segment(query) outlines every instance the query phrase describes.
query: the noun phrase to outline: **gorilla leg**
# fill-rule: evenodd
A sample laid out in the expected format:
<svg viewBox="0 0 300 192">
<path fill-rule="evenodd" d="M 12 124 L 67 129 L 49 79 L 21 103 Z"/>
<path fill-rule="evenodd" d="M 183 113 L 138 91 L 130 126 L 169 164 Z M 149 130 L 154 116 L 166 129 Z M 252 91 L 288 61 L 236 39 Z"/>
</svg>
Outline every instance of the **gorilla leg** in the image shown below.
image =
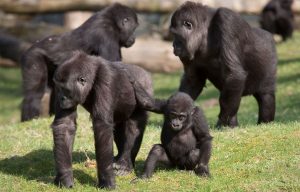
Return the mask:
<svg viewBox="0 0 300 192">
<path fill-rule="evenodd" d="M 124 132 L 120 135 L 122 135 L 123 139 L 122 139 L 119 134 L 115 139 L 117 146 L 119 145 L 120 147 L 120 151 L 114 164 L 114 169 L 116 170 L 116 174 L 119 175 L 124 175 L 130 173 L 133 168 L 135 163 L 135 159 L 140 148 L 147 120 L 147 115 L 146 111 L 140 110 L 136 110 L 131 118 L 127 121 L 126 121 L 124 129 L 123 127 Z M 119 141 L 116 140 L 118 138 L 125 142 L 121 143 L 123 144 L 117 144 Z"/>
<path fill-rule="evenodd" d="M 237 114 L 235 114 L 235 115 L 229 118 L 227 122 L 228 122 L 228 126 L 230 126 L 232 128 L 239 125 L 238 124 Z M 222 126 L 223 125 L 221 120 L 219 119 L 216 126 L 217 128 L 221 128 Z"/>
<path fill-rule="evenodd" d="M 95 143 L 96 155 L 97 167 L 98 183 L 98 187 L 103 188 L 113 189 L 116 187 L 115 183 L 115 179 L 113 169 L 113 125 L 112 120 L 108 119 L 109 120 L 106 120 L 102 118 L 97 118 L 93 117 L 93 124 Z"/>
<path fill-rule="evenodd" d="M 224 126 L 228 126 L 232 128 L 236 126 L 238 126 L 237 115 L 236 117 L 239 107 L 243 90 L 244 82 L 244 78 L 238 79 L 239 78 L 234 79 L 232 78 L 231 80 L 224 85 L 224 89 L 221 92 L 219 100 L 220 102 L 220 108 L 221 108 L 217 125 L 217 127 Z"/>
<path fill-rule="evenodd" d="M 186 165 L 187 169 L 192 169 L 198 164 L 200 157 L 200 149 L 194 149 L 190 151 L 187 156 L 184 164 Z"/>
<path fill-rule="evenodd" d="M 135 112 L 135 118 L 134 118 L 137 123 L 137 127 L 138 131 L 135 137 L 135 139 L 133 147 L 131 151 L 131 159 L 134 166 L 135 164 L 135 160 L 140 148 L 142 141 L 144 133 L 148 118 L 148 115 L 146 111 L 142 110 L 137 110 L 139 111 Z"/>
<path fill-rule="evenodd" d="M 76 119 L 77 115 L 76 113 L 76 109 L 63 110 L 57 107 L 57 112 L 54 121 L 52 125 L 53 132 L 54 146 L 54 152 L 55 164 L 57 175 L 54 181 L 56 185 L 68 187 L 68 188 L 73 186 L 73 182 L 72 159 L 72 152 L 75 134 L 76 132 Z"/>
<path fill-rule="evenodd" d="M 146 160 L 144 168 L 144 172 L 142 176 L 140 177 L 145 178 L 150 178 L 153 174 L 153 172 L 158 161 L 159 162 L 169 165 L 171 163 L 165 151 L 165 150 L 162 145 L 158 144 L 155 144 L 152 148 Z"/>
<path fill-rule="evenodd" d="M 55 113 L 56 102 L 55 98 L 56 96 L 55 85 L 53 81 L 54 71 L 55 73 L 55 68 L 48 68 L 48 88 L 50 91 L 50 96 L 49 109 L 49 113 L 50 115 L 54 115 Z"/>
<path fill-rule="evenodd" d="M 196 174 L 202 176 L 210 176 L 209 167 L 209 165 L 208 165 L 211 155 L 212 146 L 211 141 L 212 143 L 212 138 L 207 136 L 201 144 L 200 149 L 200 157 L 199 162 L 194 171 L 195 171 Z"/>
<path fill-rule="evenodd" d="M 274 120 L 275 112 L 275 94 L 273 93 L 257 93 L 253 95 L 256 99 L 258 103 L 259 107 L 259 113 L 258 124 L 270 122 Z"/>
<path fill-rule="evenodd" d="M 125 131 L 125 123 L 123 122 L 121 123 L 119 123 L 115 125 L 114 130 L 114 139 L 118 152 L 117 157 L 116 155 L 114 159 L 116 163 L 117 160 L 118 162 L 118 160 L 123 152 L 123 144 L 125 141 L 124 142 L 125 137 L 124 139 Z"/>
<path fill-rule="evenodd" d="M 51 87 L 50 86 L 51 91 L 50 92 L 50 96 L 49 109 L 49 113 L 50 115 L 54 115 L 55 113 L 55 94 L 56 96 L 55 89 Z"/>
<path fill-rule="evenodd" d="M 47 67 L 46 62 L 42 54 L 38 52 L 33 52 L 36 50 L 32 50 L 31 54 L 25 56 L 22 60 L 22 67 L 23 85 L 23 89 L 24 97 L 22 105 L 21 117 L 21 121 L 25 121 L 30 120 L 36 117 L 40 116 L 41 110 L 41 99 L 46 91 L 48 74 L 47 76 Z"/>
</svg>

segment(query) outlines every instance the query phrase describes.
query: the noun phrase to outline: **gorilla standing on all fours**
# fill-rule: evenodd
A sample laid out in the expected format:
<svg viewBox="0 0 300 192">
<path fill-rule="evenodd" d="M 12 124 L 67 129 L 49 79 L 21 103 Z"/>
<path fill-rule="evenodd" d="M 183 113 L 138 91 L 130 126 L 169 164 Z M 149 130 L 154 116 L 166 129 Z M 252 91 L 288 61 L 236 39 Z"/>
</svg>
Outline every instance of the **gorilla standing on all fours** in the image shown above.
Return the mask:
<svg viewBox="0 0 300 192">
<path fill-rule="evenodd" d="M 271 34 L 261 29 L 253 28 L 236 13 L 226 8 L 212 9 L 199 3 L 187 2 L 178 8 L 172 16 L 170 30 L 174 37 L 173 45 L 174 49 L 174 54 L 180 58 L 184 66 L 184 72 L 179 89 L 179 91 L 187 93 L 195 100 L 202 91 L 207 79 L 220 91 L 220 112 L 217 126 L 227 126 L 234 127 L 238 125 L 237 117 L 237 113 L 242 96 L 253 95 L 257 100 L 259 107 L 259 112 L 258 123 L 274 121 L 275 111 L 275 92 L 277 59 L 275 45 L 273 38 Z"/>
<path fill-rule="evenodd" d="M 288 38 L 292 37 L 292 35 L 294 28 L 293 24 L 294 20 L 294 16 L 291 7 L 293 3 L 293 0 L 270 0 L 264 8 L 261 15 L 261 19 L 260 23 L 262 28 L 274 34 L 278 34 L 282 36 L 283 41 L 284 41 Z"/>
<path fill-rule="evenodd" d="M 134 89 L 129 79 L 128 73 L 141 84 L 146 93 L 152 96 L 152 84 L 151 77 L 146 71 L 139 67 L 132 65 L 123 64 L 119 62 L 110 62 L 100 57 L 90 56 L 82 52 L 78 52 L 63 64 L 59 66 L 54 75 L 54 80 L 57 91 L 58 104 L 55 118 L 52 125 L 54 140 L 54 151 L 55 163 L 57 175 L 55 179 L 55 184 L 71 187 L 73 186 L 72 157 L 72 151 L 76 128 L 76 121 L 75 123 L 77 105 L 81 104 L 90 114 L 92 120 L 95 142 L 97 168 L 99 187 L 115 188 L 115 180 L 113 168 L 119 171 L 132 171 L 141 143 L 147 119 L 146 111 L 138 107 L 136 103 Z M 113 139 L 115 139 L 118 152 L 115 163 L 113 165 Z"/>
<path fill-rule="evenodd" d="M 40 116 L 41 112 L 41 101 L 42 97 L 48 88 L 52 90 L 50 105 L 50 113 L 54 113 L 55 109 L 55 100 L 54 85 L 52 79 L 57 66 L 59 65 L 69 58 L 73 50 L 80 50 L 90 55 L 98 55 L 110 61 L 121 61 L 121 47 L 129 47 L 135 42 L 134 31 L 138 25 L 137 16 L 133 10 L 120 4 L 116 3 L 98 12 L 88 19 L 88 20 L 75 30 L 59 35 L 48 37 L 34 44 L 23 56 L 21 60 L 23 81 L 23 86 L 24 98 L 22 106 L 22 111 L 21 120 L 24 121 Z"/>
</svg>

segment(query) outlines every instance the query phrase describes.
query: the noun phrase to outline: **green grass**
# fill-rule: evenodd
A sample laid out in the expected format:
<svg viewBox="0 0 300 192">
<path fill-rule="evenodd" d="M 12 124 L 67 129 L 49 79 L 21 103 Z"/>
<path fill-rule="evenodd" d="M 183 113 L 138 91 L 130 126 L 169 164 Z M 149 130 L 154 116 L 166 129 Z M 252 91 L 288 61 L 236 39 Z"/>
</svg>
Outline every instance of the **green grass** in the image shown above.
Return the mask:
<svg viewBox="0 0 300 192">
<path fill-rule="evenodd" d="M 169 169 L 162 166 L 158 167 L 153 177 L 149 180 L 130 184 L 130 182 L 136 175 L 141 173 L 144 161 L 152 145 L 159 142 L 160 128 L 162 121 L 161 116 L 152 114 L 149 121 L 138 157 L 135 172 L 125 177 L 117 177 L 117 191 L 258 191 L 300 191 L 300 54 L 299 50 L 300 42 L 300 33 L 296 33 L 294 38 L 286 43 L 277 44 L 279 58 L 278 71 L 278 80 L 276 97 L 277 103 L 276 119 L 274 123 L 256 126 L 258 108 L 255 100 L 251 97 L 243 98 L 238 115 L 240 124 L 239 128 L 218 130 L 214 128 L 219 110 L 218 104 L 203 108 L 212 129 L 211 133 L 214 137 L 211 164 L 212 179 L 198 178 L 191 172 Z M 0 69 L 0 180 L 0 191 L 70 191 L 65 189 L 58 189 L 52 182 L 55 175 L 52 148 L 53 144 L 50 126 L 53 118 L 44 118 L 24 123 L 19 123 L 21 96 L 20 69 Z M 75 188 L 71 191 L 96 191 L 96 169 L 84 167 L 88 155 L 91 160 L 95 158 L 92 132 L 88 114 L 81 108 L 79 114 L 78 126 L 73 155 L 73 163 L 75 182 Z M 173 74 L 153 74 L 155 93 L 157 97 L 166 98 L 177 90 L 180 78 L 180 73 Z M 206 106 L 207 102 L 218 98 L 218 91 L 209 83 L 197 101 L 197 105 Z"/>
</svg>

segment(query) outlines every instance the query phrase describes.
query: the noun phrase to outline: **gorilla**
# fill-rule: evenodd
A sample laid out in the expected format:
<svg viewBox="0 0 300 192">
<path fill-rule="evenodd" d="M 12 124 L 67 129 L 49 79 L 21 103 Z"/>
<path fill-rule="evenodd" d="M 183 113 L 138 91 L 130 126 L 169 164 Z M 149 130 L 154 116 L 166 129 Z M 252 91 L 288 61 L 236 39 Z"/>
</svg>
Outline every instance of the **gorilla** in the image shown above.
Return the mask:
<svg viewBox="0 0 300 192">
<path fill-rule="evenodd" d="M 183 64 L 184 68 L 184 73 L 181 80 L 179 91 L 184 92 L 191 96 L 194 100 L 199 96 L 208 79 L 220 92 L 219 101 L 220 105 L 217 127 L 226 126 L 234 127 L 238 125 L 237 114 L 242 96 L 253 95 L 257 100 L 259 107 L 258 123 L 269 122 L 274 120 L 275 110 L 275 95 L 276 73 L 277 58 L 275 44 L 272 35 L 268 32 L 258 28 L 253 28 L 236 13 L 226 8 L 212 9 L 199 3 L 190 2 L 186 2 L 176 10 L 171 19 L 170 32 L 174 35 L 173 46 L 175 55 L 179 57 Z"/>
<path fill-rule="evenodd" d="M 145 91 L 141 85 L 132 78 L 130 80 L 133 84 L 137 101 L 139 106 L 144 109 L 150 111 L 164 114 L 164 121 L 161 136 L 161 144 L 155 144 L 152 148 L 146 160 L 143 173 L 141 178 L 148 178 L 152 176 L 155 167 L 158 162 L 173 166 L 180 169 L 193 170 L 198 176 L 210 176 L 209 168 L 208 164 L 210 159 L 212 144 L 211 145 L 212 138 L 210 134 L 207 122 L 201 109 L 193 105 L 193 99 L 187 94 L 180 92 L 175 93 L 167 100 L 154 99 Z"/>
<path fill-rule="evenodd" d="M 59 186 L 73 187 L 72 156 L 72 150 L 76 129 L 76 109 L 79 104 L 83 106 L 90 114 L 92 121 L 94 134 L 99 187 L 104 188 L 115 188 L 114 168 L 118 172 L 127 171 L 131 171 L 135 163 L 135 159 L 141 144 L 147 120 L 147 115 L 146 111 L 137 106 L 133 87 L 128 77 L 128 73 L 139 82 L 147 94 L 152 95 L 152 81 L 150 76 L 146 71 L 139 67 L 118 62 L 111 62 L 99 57 L 88 55 L 82 52 L 76 52 L 71 58 L 57 68 L 53 80 L 55 84 L 57 92 L 57 108 L 54 121 L 52 124 L 54 143 L 54 150 L 55 164 L 57 175 L 54 182 Z M 113 139 L 115 139 L 118 152 L 113 165 Z"/>
<path fill-rule="evenodd" d="M 263 29 L 268 31 L 273 34 L 277 34 L 281 35 L 283 41 L 287 40 L 288 38 L 292 37 L 293 32 L 294 28 L 294 16 L 291 8 L 293 3 L 293 0 L 270 0 L 262 10 L 260 24 Z"/>
<path fill-rule="evenodd" d="M 74 50 L 80 50 L 90 55 L 94 55 L 101 56 L 106 59 L 112 61 L 121 61 L 121 47 L 130 47 L 135 42 L 134 32 L 138 24 L 136 13 L 131 9 L 120 4 L 116 3 L 96 13 L 80 26 L 76 29 L 61 35 L 50 36 L 33 44 L 23 55 L 21 59 L 21 63 L 23 80 L 23 88 L 24 96 L 21 115 L 21 121 L 25 121 L 41 116 L 41 101 L 42 97 L 47 90 L 51 89 L 50 108 L 50 112 L 52 115 L 55 111 L 55 100 L 54 85 L 52 78 L 57 66 L 66 61 Z"/>
</svg>

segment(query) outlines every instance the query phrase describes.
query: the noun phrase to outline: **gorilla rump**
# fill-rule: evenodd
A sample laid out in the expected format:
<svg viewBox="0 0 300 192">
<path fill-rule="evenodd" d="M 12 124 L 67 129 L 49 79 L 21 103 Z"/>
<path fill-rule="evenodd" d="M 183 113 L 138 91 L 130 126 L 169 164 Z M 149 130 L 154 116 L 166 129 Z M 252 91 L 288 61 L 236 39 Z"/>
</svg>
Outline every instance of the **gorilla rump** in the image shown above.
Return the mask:
<svg viewBox="0 0 300 192">
<path fill-rule="evenodd" d="M 106 59 L 113 61 L 121 61 L 121 54 L 120 47 L 129 47 L 135 42 L 134 32 L 138 24 L 135 12 L 131 9 L 120 4 L 116 3 L 96 13 L 78 28 L 74 30 L 61 35 L 51 36 L 33 44 L 31 48 L 26 51 L 21 60 L 23 81 L 23 87 L 24 97 L 22 107 L 21 121 L 25 121 L 41 115 L 41 99 L 47 89 L 52 90 L 50 105 L 50 113 L 54 113 L 55 108 L 54 97 L 54 85 L 52 80 L 56 67 L 68 59 L 74 50 L 80 50 L 90 55 L 99 55 Z"/>
<path fill-rule="evenodd" d="M 187 94 L 180 92 L 174 94 L 167 100 L 153 99 L 143 88 L 138 82 L 131 78 L 130 80 L 133 84 L 138 104 L 142 108 L 154 112 L 164 114 L 164 122 L 161 134 L 161 144 L 155 144 L 152 148 L 147 158 L 141 178 L 147 178 L 151 177 L 157 163 L 162 163 L 180 168 L 181 169 L 193 170 L 197 175 L 204 176 L 208 176 L 210 175 L 208 163 L 210 159 L 212 146 L 211 145 L 212 138 L 209 133 L 209 129 L 203 113 L 201 109 L 195 106 L 194 106 L 192 98 Z"/>
<path fill-rule="evenodd" d="M 293 2 L 293 0 L 272 0 L 267 3 L 267 4 L 262 11 L 261 15 L 261 19 L 260 23 L 262 28 L 274 34 L 280 34 L 283 40 L 284 41 L 288 38 L 292 37 L 292 35 L 294 28 L 294 17 L 291 6 L 292 6 Z"/>
<path fill-rule="evenodd" d="M 234 127 L 238 125 L 237 117 L 237 113 L 242 96 L 253 95 L 257 100 L 259 107 L 259 114 L 258 123 L 273 121 L 275 112 L 275 94 L 276 72 L 277 59 L 274 40 L 271 34 L 261 29 L 253 28 L 236 13 L 226 8 L 212 9 L 199 3 L 187 2 L 176 10 L 172 17 L 171 22 L 170 31 L 174 37 L 173 45 L 174 49 L 174 54 L 180 58 L 184 66 L 184 72 L 179 89 L 179 91 L 187 93 L 195 100 L 202 91 L 207 79 L 221 92 L 219 97 L 220 107 L 219 119 L 217 125 Z"/>
<path fill-rule="evenodd" d="M 76 129 L 76 108 L 79 103 L 90 113 L 92 119 L 95 142 L 96 156 L 99 187 L 115 188 L 115 180 L 113 168 L 118 172 L 131 171 L 134 165 L 136 156 L 140 148 L 147 119 L 146 111 L 138 107 L 137 108 L 134 90 L 128 76 L 128 73 L 137 80 L 150 96 L 152 93 L 152 83 L 150 75 L 141 68 L 133 65 L 128 65 L 117 62 L 113 63 L 103 59 L 101 57 L 89 56 L 81 52 L 77 52 L 70 60 L 59 66 L 54 75 L 54 80 L 57 90 L 58 105 L 55 118 L 52 125 L 53 131 L 55 164 L 57 175 L 55 180 L 55 184 L 71 187 L 73 186 L 72 159 L 72 150 Z M 118 154 L 113 165 L 113 140 L 114 138 L 118 150 Z"/>
</svg>

